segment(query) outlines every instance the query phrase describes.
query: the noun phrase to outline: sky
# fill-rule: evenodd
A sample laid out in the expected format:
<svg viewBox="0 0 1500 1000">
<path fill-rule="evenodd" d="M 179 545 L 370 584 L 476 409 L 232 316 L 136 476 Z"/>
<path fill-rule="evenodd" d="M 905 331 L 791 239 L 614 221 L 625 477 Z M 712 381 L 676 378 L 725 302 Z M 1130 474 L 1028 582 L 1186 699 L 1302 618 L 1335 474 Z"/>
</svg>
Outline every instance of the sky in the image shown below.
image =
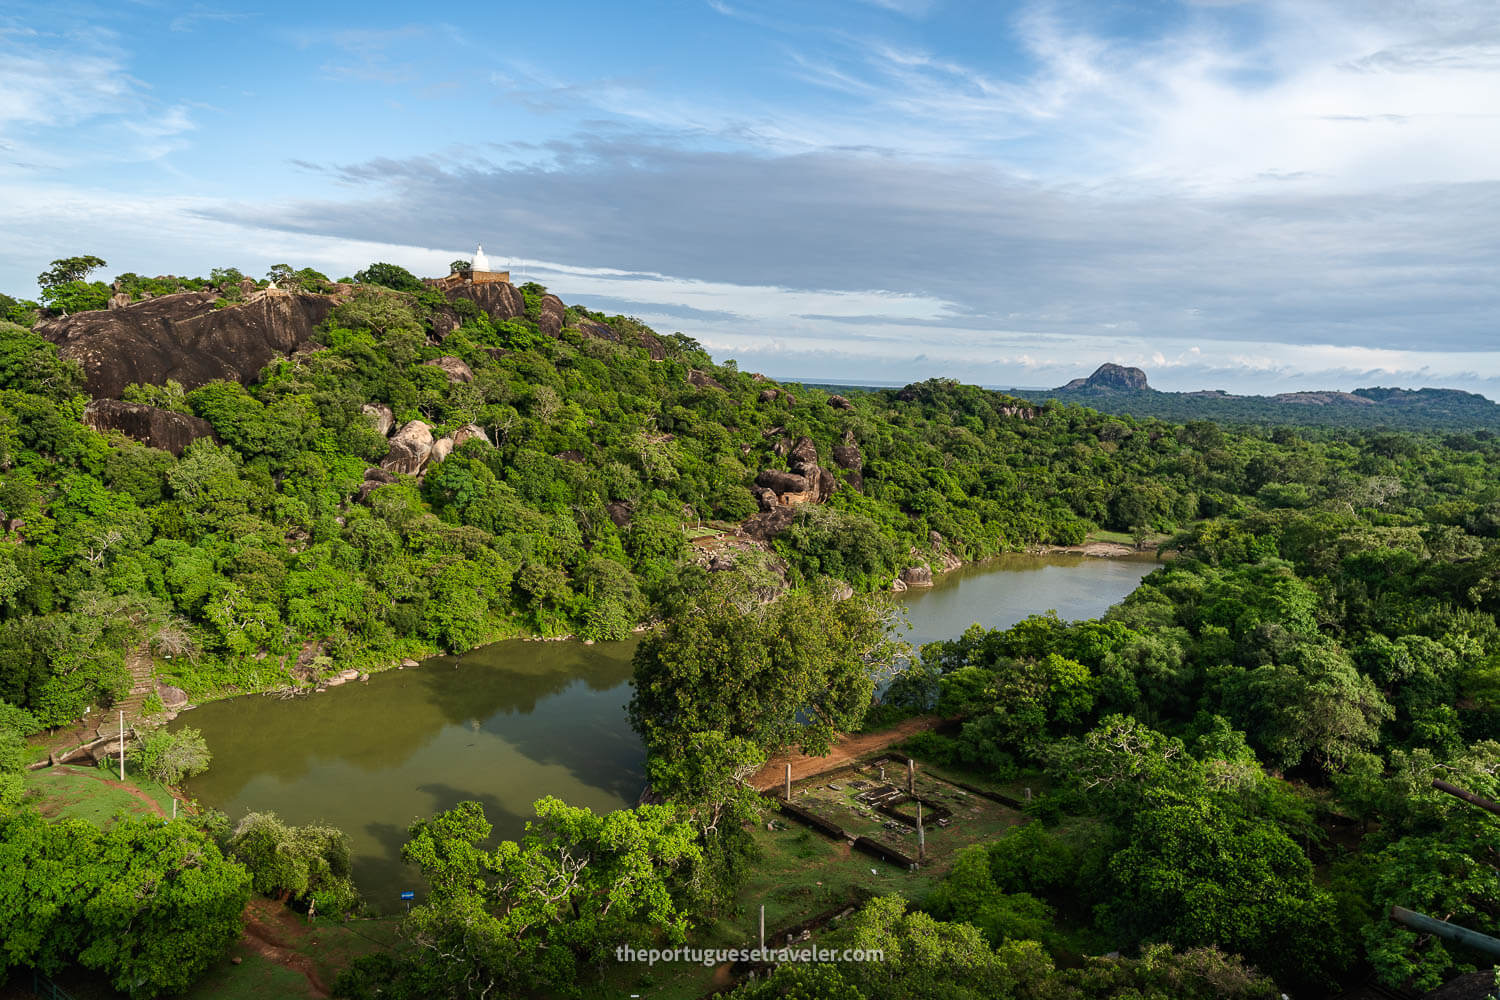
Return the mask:
<svg viewBox="0 0 1500 1000">
<path fill-rule="evenodd" d="M 206 274 L 215 267 L 313 266 L 338 279 L 379 259 L 434 277 L 481 242 L 492 260 L 574 302 L 694 336 L 717 357 L 776 377 L 897 384 L 940 375 L 993 386 L 1054 387 L 1107 361 L 1144 367 L 1155 388 L 1267 392 L 1380 385 L 1458 387 L 1500 398 L 1500 4 L 1492 0 L 989 0 L 702 0 L 460 4 L 79 2 L 67 8 L 0 1 L 0 292 L 35 297 L 35 277 L 52 258 L 91 252 L 108 260 L 107 272 Z"/>
</svg>

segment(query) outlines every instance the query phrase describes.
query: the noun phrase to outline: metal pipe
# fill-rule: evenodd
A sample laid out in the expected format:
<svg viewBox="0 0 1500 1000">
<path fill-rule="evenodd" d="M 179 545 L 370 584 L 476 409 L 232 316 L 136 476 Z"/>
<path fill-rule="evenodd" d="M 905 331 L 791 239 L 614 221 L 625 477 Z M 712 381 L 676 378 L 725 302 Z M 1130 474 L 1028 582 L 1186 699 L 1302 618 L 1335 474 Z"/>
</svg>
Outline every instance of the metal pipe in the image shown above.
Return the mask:
<svg viewBox="0 0 1500 1000">
<path fill-rule="evenodd" d="M 1500 958 L 1500 940 L 1417 912 L 1393 905 L 1389 912 L 1389 919 L 1412 930 L 1431 934 L 1449 941 L 1467 946 L 1495 958 Z"/>
</svg>

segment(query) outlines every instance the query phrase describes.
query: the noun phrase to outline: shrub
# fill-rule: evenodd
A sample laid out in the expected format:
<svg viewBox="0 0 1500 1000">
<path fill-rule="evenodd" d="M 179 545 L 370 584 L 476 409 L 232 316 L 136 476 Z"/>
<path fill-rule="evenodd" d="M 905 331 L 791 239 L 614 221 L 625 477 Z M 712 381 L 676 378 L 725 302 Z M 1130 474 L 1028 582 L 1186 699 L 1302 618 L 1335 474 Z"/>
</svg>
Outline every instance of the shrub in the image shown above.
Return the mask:
<svg viewBox="0 0 1500 1000">
<path fill-rule="evenodd" d="M 168 784 L 177 784 L 185 778 L 206 771 L 212 758 L 200 731 L 192 728 L 184 728 L 176 731 L 158 729 L 150 731 L 129 750 L 128 758 L 133 765 L 150 778 Z"/>
</svg>

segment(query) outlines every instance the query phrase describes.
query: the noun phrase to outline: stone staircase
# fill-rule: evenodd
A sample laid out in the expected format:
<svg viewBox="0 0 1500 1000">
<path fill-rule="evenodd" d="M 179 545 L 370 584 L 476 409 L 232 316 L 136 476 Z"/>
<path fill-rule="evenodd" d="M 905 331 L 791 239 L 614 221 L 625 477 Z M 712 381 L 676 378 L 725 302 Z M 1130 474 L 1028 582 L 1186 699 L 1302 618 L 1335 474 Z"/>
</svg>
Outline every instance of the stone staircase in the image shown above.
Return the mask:
<svg viewBox="0 0 1500 1000">
<path fill-rule="evenodd" d="M 118 735 L 120 712 L 124 711 L 126 730 L 140 723 L 145 717 L 144 705 L 147 698 L 156 688 L 153 672 L 153 661 L 148 645 L 142 644 L 126 653 L 126 664 L 131 680 L 130 692 L 121 700 L 90 719 L 90 730 L 97 736 Z"/>
</svg>

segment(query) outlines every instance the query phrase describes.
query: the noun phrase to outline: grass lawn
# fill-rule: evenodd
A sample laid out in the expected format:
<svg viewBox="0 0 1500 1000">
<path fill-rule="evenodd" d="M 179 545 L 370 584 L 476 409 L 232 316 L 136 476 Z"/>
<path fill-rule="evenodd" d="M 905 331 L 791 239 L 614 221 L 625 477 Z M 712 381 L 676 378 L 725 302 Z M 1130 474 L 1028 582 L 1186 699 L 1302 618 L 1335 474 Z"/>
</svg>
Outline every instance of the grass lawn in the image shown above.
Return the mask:
<svg viewBox="0 0 1500 1000">
<path fill-rule="evenodd" d="M 738 913 L 698 928 L 689 941 L 689 947 L 723 949 L 756 947 L 760 905 L 766 908 L 767 944 L 772 944 L 778 933 L 831 910 L 841 909 L 875 895 L 899 894 L 915 902 L 923 898 L 948 871 L 954 852 L 968 844 L 992 840 L 1022 819 L 1015 811 L 976 796 L 963 794 L 935 776 L 924 777 L 919 769 L 918 792 L 925 799 L 938 799 L 954 809 L 950 826 L 928 830 L 929 864 L 911 872 L 852 849 L 845 841 L 834 841 L 767 806 L 752 834 L 761 853 L 738 897 Z M 695 1000 L 717 986 L 728 985 L 725 970 L 681 963 L 655 965 L 624 965 L 607 968 L 602 978 L 586 984 L 582 993 L 591 1000 L 636 995 L 664 1000 Z M 824 775 L 793 785 L 794 798 L 803 808 L 841 809 L 848 775 Z M 825 788 L 830 783 L 842 786 L 837 791 Z M 841 815 L 835 820 L 852 829 Z M 874 832 L 887 833 L 876 823 Z"/>
<path fill-rule="evenodd" d="M 48 819 L 79 818 L 102 826 L 122 812 L 133 815 L 172 815 L 172 797 L 166 786 L 127 771 L 126 782 L 120 783 L 116 772 L 107 772 L 94 766 L 60 765 L 55 767 L 29 772 L 24 776 L 28 799 Z"/>
<path fill-rule="evenodd" d="M 254 897 L 247 910 L 247 931 L 232 947 L 183 997 L 187 1000 L 256 1000 L 263 998 L 316 998 L 324 995 L 314 986 L 331 987 L 340 971 L 357 957 L 382 949 L 402 946 L 397 933 L 398 916 L 346 921 L 320 919 L 309 925 L 304 915 L 295 914 L 274 901 Z"/>
</svg>

